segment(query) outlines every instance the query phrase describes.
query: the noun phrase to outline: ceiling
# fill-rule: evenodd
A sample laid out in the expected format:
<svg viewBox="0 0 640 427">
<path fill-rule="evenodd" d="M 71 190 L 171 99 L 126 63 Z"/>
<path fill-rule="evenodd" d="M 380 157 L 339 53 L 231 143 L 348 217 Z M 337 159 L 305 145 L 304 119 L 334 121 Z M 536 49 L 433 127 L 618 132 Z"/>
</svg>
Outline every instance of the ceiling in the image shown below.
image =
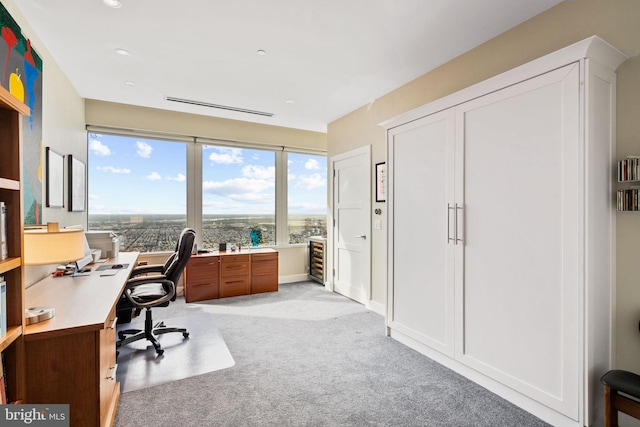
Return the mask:
<svg viewBox="0 0 640 427">
<path fill-rule="evenodd" d="M 562 0 L 286 0 L 121 0 L 121 8 L 110 8 L 100 0 L 15 0 L 16 5 L 81 97 L 162 109 L 324 132 L 328 123 L 360 107 L 553 6 Z M 166 97 L 176 98 L 273 114 L 268 116 L 170 101 Z M 126 49 L 131 56 L 118 55 L 115 49 Z"/>
</svg>

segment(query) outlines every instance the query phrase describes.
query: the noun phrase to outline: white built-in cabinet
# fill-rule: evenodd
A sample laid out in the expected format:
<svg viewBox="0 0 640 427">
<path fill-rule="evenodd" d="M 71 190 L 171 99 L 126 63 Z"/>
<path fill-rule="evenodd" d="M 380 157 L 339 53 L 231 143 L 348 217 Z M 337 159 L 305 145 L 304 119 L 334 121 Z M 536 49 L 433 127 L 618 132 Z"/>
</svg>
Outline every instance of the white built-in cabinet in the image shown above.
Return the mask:
<svg viewBox="0 0 640 427">
<path fill-rule="evenodd" d="M 554 425 L 591 425 L 602 410 L 602 394 L 599 377 L 612 366 L 612 313 L 614 289 L 615 153 L 615 70 L 627 57 L 595 36 L 383 123 L 388 133 L 389 261 L 387 327 L 389 335 L 456 370 Z"/>
</svg>

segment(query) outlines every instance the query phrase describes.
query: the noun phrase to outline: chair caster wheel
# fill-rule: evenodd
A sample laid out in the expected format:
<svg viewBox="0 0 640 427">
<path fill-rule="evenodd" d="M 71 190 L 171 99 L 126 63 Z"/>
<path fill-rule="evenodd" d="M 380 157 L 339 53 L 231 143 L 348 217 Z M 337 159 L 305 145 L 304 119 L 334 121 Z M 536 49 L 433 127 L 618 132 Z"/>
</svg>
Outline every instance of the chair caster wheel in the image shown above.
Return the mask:
<svg viewBox="0 0 640 427">
<path fill-rule="evenodd" d="M 188 338 L 189 336 L 189 332 L 184 332 L 183 335 L 184 338 Z"/>
</svg>

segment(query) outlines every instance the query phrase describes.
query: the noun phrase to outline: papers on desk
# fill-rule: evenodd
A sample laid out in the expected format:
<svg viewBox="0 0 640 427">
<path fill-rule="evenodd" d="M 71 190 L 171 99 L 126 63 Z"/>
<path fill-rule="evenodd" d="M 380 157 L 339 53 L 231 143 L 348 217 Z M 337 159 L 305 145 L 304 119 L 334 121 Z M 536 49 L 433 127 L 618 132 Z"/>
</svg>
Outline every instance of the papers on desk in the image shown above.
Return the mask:
<svg viewBox="0 0 640 427">
<path fill-rule="evenodd" d="M 119 270 L 117 269 L 107 269 L 109 270 L 104 270 L 100 271 L 100 276 L 113 276 L 117 274 Z"/>
</svg>

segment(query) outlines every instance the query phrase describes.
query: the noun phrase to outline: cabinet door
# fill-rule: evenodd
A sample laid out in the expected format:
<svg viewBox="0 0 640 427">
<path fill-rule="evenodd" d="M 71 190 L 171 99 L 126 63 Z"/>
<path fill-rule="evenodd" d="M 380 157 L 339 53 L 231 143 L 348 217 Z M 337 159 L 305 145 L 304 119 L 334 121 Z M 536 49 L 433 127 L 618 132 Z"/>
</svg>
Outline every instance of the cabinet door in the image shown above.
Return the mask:
<svg viewBox="0 0 640 427">
<path fill-rule="evenodd" d="M 581 227 L 583 223 L 581 171 L 583 170 L 580 145 L 580 88 L 579 65 L 575 63 L 456 107 L 456 145 L 462 147 L 464 165 L 459 177 L 464 187 L 464 255 L 462 271 L 456 271 L 456 307 L 459 311 L 456 329 L 456 358 L 477 370 L 577 420 L 581 365 L 579 307 L 580 298 Z"/>
<path fill-rule="evenodd" d="M 453 356 L 454 303 L 453 260 L 455 242 L 448 239 L 454 234 L 451 227 L 455 208 L 453 204 L 453 144 L 454 138 L 453 110 L 447 110 L 390 130 L 389 135 L 389 218 L 391 225 L 390 266 L 387 325 L 392 329 L 448 355 Z"/>
</svg>

